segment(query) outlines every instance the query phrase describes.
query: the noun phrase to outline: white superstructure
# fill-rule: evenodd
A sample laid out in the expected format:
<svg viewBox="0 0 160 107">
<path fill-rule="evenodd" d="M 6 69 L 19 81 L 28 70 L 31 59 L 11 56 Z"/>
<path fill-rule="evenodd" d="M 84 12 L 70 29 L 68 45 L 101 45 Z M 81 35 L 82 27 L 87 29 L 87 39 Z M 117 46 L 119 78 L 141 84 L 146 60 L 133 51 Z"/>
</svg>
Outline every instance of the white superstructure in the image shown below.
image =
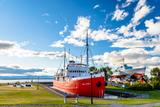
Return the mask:
<svg viewBox="0 0 160 107">
<path fill-rule="evenodd" d="M 75 61 L 69 61 L 69 63 L 66 68 L 65 72 L 65 76 L 74 78 L 75 77 L 88 76 L 89 75 L 88 70 L 89 70 L 88 66 L 87 66 L 84 64 L 79 63 L 75 63 Z"/>
</svg>

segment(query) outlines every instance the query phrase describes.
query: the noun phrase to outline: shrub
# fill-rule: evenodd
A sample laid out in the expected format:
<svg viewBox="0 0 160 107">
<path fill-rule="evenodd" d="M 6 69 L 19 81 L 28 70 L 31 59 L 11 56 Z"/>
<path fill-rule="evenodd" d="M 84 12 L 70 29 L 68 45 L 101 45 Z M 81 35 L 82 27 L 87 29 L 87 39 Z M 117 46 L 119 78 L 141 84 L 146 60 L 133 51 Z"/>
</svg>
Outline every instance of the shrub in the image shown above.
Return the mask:
<svg viewBox="0 0 160 107">
<path fill-rule="evenodd" d="M 128 87 L 130 89 L 140 91 L 146 91 L 153 90 L 153 88 L 150 84 L 146 83 L 140 83 L 138 82 L 134 84 L 133 85 Z"/>
<path fill-rule="evenodd" d="M 150 83 L 154 89 L 160 89 L 160 78 L 154 77 L 156 78 L 151 78 Z"/>
</svg>

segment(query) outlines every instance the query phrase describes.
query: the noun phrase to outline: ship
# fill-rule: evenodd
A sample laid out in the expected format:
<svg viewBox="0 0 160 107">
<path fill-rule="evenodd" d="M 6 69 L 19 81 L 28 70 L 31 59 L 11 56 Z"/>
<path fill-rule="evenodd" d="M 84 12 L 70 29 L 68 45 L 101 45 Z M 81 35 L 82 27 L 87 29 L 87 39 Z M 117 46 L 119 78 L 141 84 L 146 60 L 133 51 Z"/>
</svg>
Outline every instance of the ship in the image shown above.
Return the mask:
<svg viewBox="0 0 160 107">
<path fill-rule="evenodd" d="M 111 76 L 111 81 L 114 82 L 112 81 L 120 83 L 124 83 L 128 81 L 132 81 L 139 80 L 142 82 L 144 82 L 144 78 L 146 69 L 146 67 L 134 68 L 131 66 L 127 66 L 129 65 L 125 64 L 119 68 L 118 72 L 114 72 Z"/>
<path fill-rule="evenodd" d="M 63 69 L 60 69 L 60 73 L 59 71 L 55 76 L 55 78 L 53 81 L 53 88 L 54 88 L 65 93 L 70 94 L 81 96 L 90 97 L 104 97 L 105 87 L 105 79 L 104 72 L 90 72 L 89 69 L 89 51 L 88 34 L 86 34 L 86 62 L 85 64 L 81 62 L 81 63 L 76 62 L 73 60 L 69 60 L 68 64 L 66 66 L 65 63 L 65 59 L 66 55 L 64 50 L 64 65 Z"/>
</svg>

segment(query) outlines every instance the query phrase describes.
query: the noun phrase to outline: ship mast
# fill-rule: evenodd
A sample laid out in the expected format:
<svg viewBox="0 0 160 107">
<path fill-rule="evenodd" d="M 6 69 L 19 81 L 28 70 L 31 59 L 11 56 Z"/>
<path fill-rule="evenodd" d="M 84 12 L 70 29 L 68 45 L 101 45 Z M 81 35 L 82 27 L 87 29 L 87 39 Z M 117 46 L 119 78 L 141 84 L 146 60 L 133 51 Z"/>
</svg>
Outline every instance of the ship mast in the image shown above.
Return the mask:
<svg viewBox="0 0 160 107">
<path fill-rule="evenodd" d="M 80 55 L 80 62 L 82 65 L 82 59 L 83 61 L 82 56 L 82 55 Z"/>
<path fill-rule="evenodd" d="M 66 49 L 64 47 L 64 70 L 65 72 L 65 67 L 66 55 Z"/>
<path fill-rule="evenodd" d="M 88 31 L 87 29 L 86 42 L 86 65 L 89 66 L 89 50 L 88 37 Z"/>
</svg>

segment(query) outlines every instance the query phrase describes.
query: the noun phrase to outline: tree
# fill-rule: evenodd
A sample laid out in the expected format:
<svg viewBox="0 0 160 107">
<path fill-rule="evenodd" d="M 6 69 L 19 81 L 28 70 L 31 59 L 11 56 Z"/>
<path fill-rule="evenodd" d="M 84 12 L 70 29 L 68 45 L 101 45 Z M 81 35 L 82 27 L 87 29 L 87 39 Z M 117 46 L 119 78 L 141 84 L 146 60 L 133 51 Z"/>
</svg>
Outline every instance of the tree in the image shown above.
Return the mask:
<svg viewBox="0 0 160 107">
<path fill-rule="evenodd" d="M 151 73 L 151 77 L 152 76 L 150 80 L 152 80 L 150 82 L 154 89 L 160 89 L 160 70 L 157 66 L 156 68 L 153 68 L 150 73 Z"/>
<path fill-rule="evenodd" d="M 157 78 L 155 77 L 160 77 L 160 69 L 157 67 L 156 67 L 152 69 L 151 72 L 151 76 Z"/>
<path fill-rule="evenodd" d="M 90 72 L 96 72 L 97 70 L 98 69 L 94 66 L 91 66 L 89 69 Z"/>
<path fill-rule="evenodd" d="M 107 82 L 108 80 L 108 78 L 113 74 L 112 69 L 113 68 L 106 66 L 108 67 L 103 67 L 99 69 L 101 70 L 99 71 L 104 72 L 105 78 Z"/>
</svg>

